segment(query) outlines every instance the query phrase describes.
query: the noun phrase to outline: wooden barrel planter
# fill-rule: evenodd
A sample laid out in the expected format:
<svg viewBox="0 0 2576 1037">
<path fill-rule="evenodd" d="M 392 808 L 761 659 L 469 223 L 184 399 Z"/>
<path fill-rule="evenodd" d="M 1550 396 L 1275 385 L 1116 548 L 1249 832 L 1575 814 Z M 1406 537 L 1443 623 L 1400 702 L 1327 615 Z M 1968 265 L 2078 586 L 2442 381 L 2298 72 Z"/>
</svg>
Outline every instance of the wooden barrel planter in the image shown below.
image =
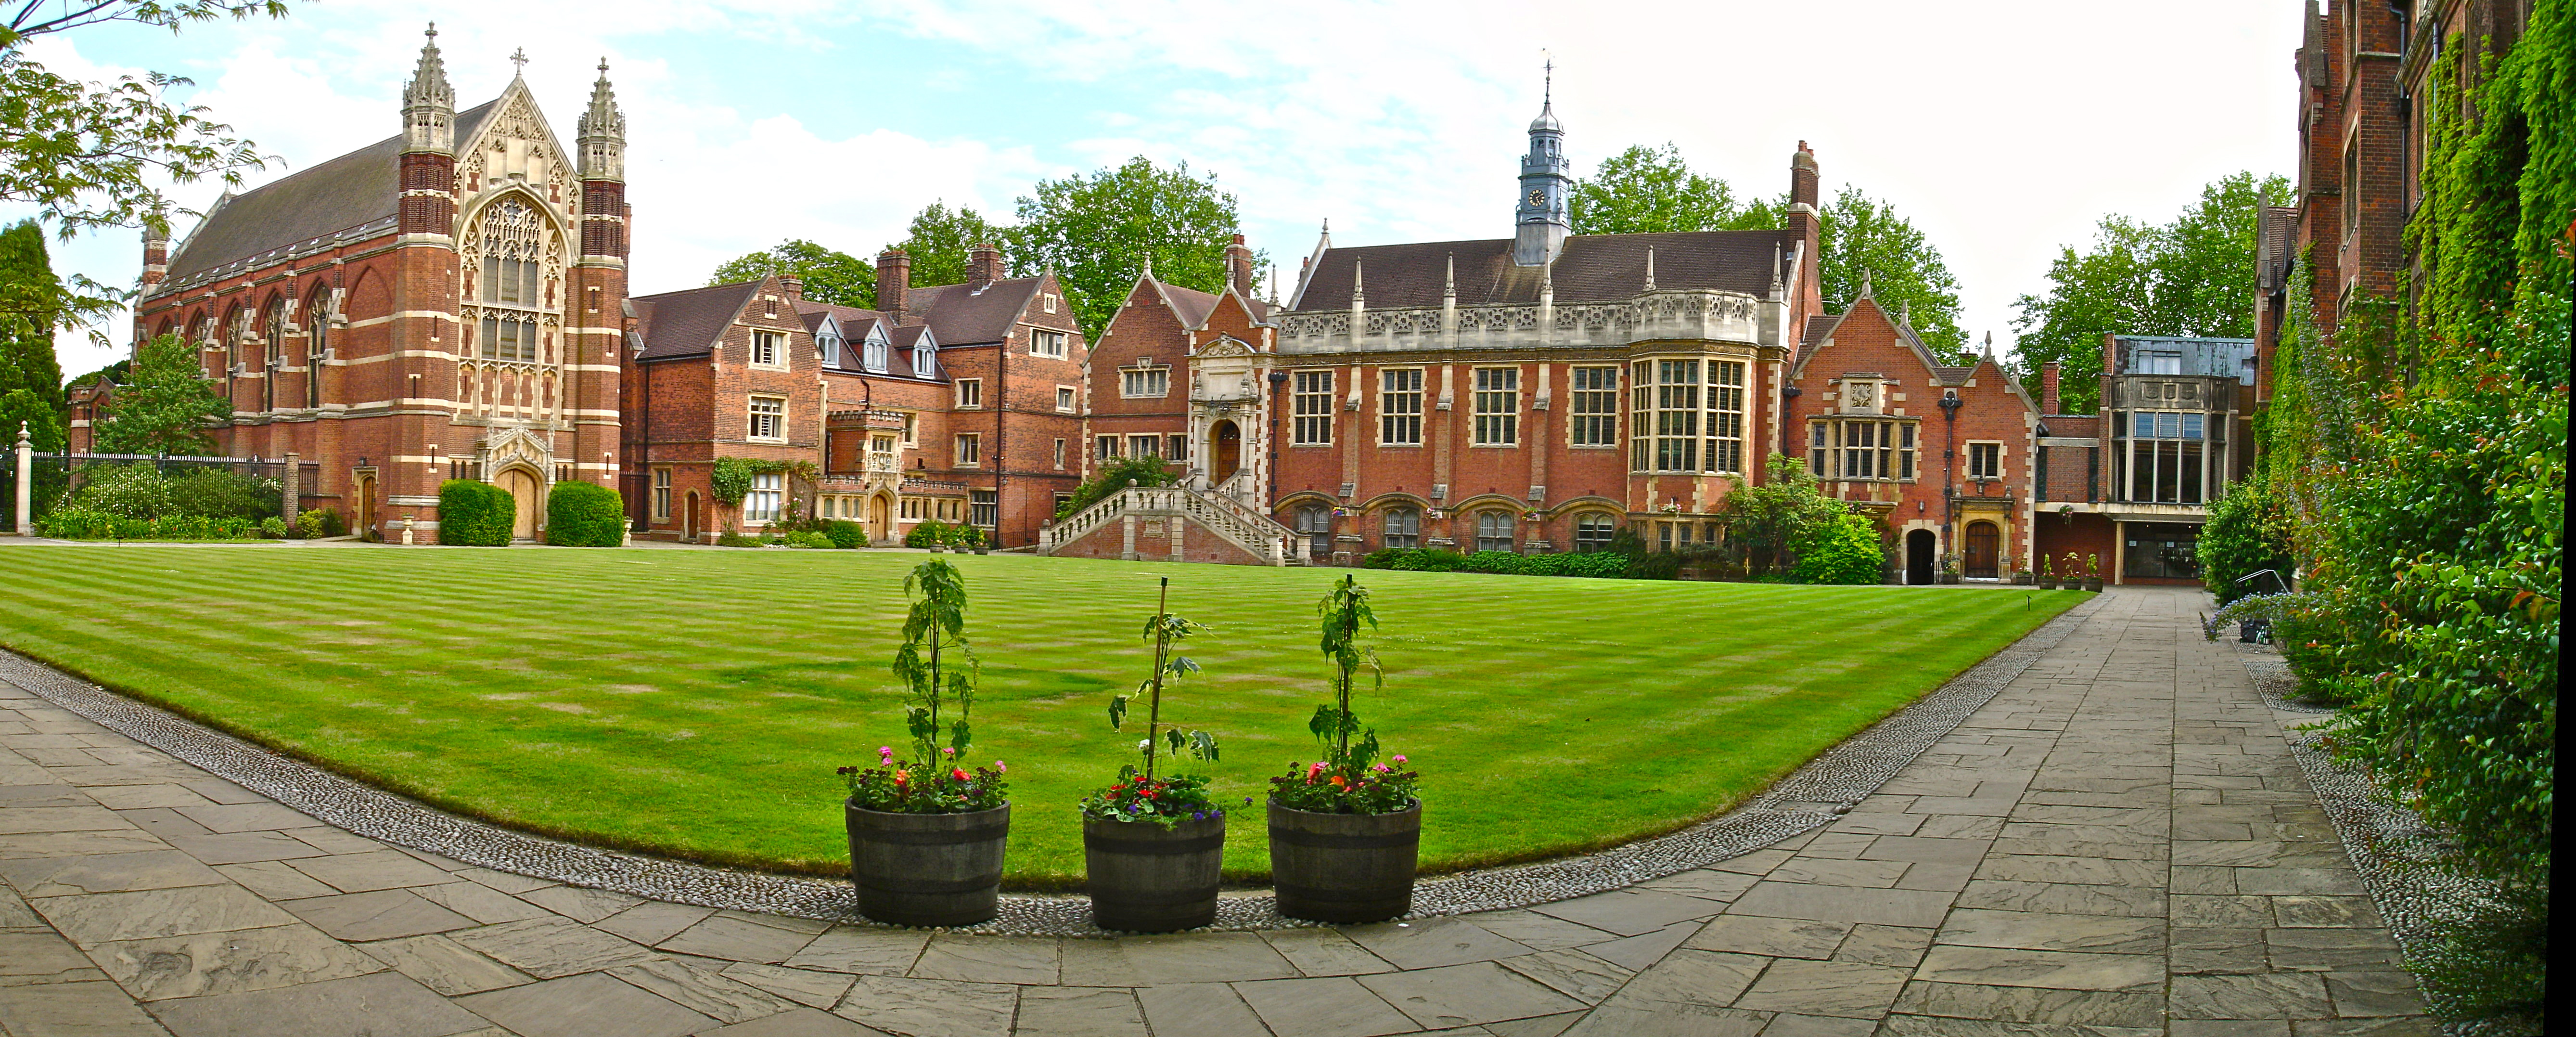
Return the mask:
<svg viewBox="0 0 2576 1037">
<path fill-rule="evenodd" d="M 1222 862 L 1225 816 L 1219 814 L 1204 820 L 1181 820 L 1168 829 L 1151 822 L 1123 822 L 1084 817 L 1086 888 L 1091 898 L 1093 923 L 1103 929 L 1131 932 L 1167 932 L 1209 925 L 1215 917 Z"/>
<path fill-rule="evenodd" d="M 860 913 L 875 921 L 908 926 L 958 926 L 978 924 L 995 918 L 1009 826 L 1009 806 L 958 814 L 921 814 L 880 812 L 845 803 L 854 884 Z"/>
<path fill-rule="evenodd" d="M 1375 922 L 1408 914 L 1415 878 L 1422 809 L 1418 801 L 1402 812 L 1374 815 L 1316 813 L 1292 809 L 1273 801 L 1269 805 L 1269 846 L 1278 910 L 1289 917 L 1332 923 Z"/>
</svg>

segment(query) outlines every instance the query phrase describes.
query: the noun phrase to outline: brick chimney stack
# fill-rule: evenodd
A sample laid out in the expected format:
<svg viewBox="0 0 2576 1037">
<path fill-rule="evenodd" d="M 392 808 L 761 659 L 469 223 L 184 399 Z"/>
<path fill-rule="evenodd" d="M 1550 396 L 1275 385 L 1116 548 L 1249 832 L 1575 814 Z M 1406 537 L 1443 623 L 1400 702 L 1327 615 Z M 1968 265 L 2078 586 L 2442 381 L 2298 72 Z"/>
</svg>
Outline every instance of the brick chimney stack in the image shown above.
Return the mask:
<svg viewBox="0 0 2576 1037">
<path fill-rule="evenodd" d="M 783 293 L 791 303 L 803 301 L 804 296 L 804 285 L 801 279 L 793 275 L 782 275 L 779 279 Z"/>
<path fill-rule="evenodd" d="M 2043 364 L 2041 383 L 2041 414 L 2046 415 L 2054 415 L 2059 413 L 2061 364 L 2057 361 L 2048 361 Z"/>
<path fill-rule="evenodd" d="M 997 244 L 985 243 L 971 246 L 967 273 L 970 284 L 979 286 L 1003 279 L 1004 271 L 1001 252 Z"/>
<path fill-rule="evenodd" d="M 875 271 L 877 309 L 887 314 L 893 324 L 899 325 L 903 323 L 907 292 L 909 287 L 910 259 L 901 249 L 889 249 L 880 254 Z"/>
<path fill-rule="evenodd" d="M 1234 291 L 1247 300 L 1253 298 L 1253 252 L 1246 246 L 1243 234 L 1233 234 L 1225 252 L 1228 280 Z"/>
<path fill-rule="evenodd" d="M 167 276 L 169 237 L 166 222 L 155 223 L 165 218 L 156 212 L 146 223 L 143 232 L 143 267 L 140 280 L 142 295 L 149 296 Z"/>
<path fill-rule="evenodd" d="M 1816 160 L 1806 141 L 1801 140 L 1793 157 L 1787 228 L 1797 240 L 1806 242 L 1809 256 L 1814 256 L 1819 237 L 1820 175 Z"/>
</svg>

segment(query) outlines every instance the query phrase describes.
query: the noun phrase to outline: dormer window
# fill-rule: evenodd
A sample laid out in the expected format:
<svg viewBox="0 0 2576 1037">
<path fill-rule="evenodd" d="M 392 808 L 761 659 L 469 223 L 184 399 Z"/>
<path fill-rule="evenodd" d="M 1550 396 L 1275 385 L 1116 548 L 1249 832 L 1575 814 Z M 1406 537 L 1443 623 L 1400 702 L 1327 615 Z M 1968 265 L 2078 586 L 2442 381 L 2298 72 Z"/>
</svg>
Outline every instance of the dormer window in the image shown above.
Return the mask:
<svg viewBox="0 0 2576 1037">
<path fill-rule="evenodd" d="M 928 378 L 937 377 L 936 346 L 926 332 L 913 349 L 912 363 L 916 376 Z"/>
<path fill-rule="evenodd" d="M 881 335 L 873 333 L 864 341 L 863 356 L 863 365 L 868 370 L 882 373 L 887 369 L 888 359 L 888 344 Z"/>
<path fill-rule="evenodd" d="M 819 339 L 823 363 L 827 367 L 836 367 L 840 366 L 842 341 L 837 335 L 825 334 Z"/>
</svg>

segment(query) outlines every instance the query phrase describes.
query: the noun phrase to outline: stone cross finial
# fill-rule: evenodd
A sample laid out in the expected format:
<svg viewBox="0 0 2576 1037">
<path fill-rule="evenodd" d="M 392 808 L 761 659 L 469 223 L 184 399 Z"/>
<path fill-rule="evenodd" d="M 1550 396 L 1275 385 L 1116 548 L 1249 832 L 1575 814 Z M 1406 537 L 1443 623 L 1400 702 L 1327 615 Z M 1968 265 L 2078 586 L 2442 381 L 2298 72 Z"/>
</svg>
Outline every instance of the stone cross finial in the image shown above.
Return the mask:
<svg viewBox="0 0 2576 1037">
<path fill-rule="evenodd" d="M 524 47 L 516 48 L 509 60 L 517 67 L 518 71 L 515 75 L 522 73 L 529 60 L 524 52 Z"/>
</svg>

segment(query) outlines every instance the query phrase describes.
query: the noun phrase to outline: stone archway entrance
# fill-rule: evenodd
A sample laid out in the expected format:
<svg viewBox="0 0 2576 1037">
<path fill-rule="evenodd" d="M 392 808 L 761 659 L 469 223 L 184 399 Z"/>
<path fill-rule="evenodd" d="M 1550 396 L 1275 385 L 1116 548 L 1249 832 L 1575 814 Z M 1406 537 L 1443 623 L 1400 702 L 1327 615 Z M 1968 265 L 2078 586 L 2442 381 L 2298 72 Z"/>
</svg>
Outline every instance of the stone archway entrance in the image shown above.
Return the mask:
<svg viewBox="0 0 2576 1037">
<path fill-rule="evenodd" d="M 1210 425 L 1209 474 L 1211 484 L 1221 483 L 1232 476 L 1240 468 L 1241 432 L 1235 421 L 1222 419 Z"/>
<path fill-rule="evenodd" d="M 514 467 L 501 472 L 497 484 L 513 496 L 515 504 L 515 514 L 513 532 L 513 539 L 536 539 L 539 534 L 539 517 L 541 513 L 542 485 L 535 475 L 523 468 Z"/>
<path fill-rule="evenodd" d="M 872 542 L 882 543 L 893 539 L 892 502 L 887 496 L 880 494 L 871 498 L 867 515 L 869 536 Z"/>
<path fill-rule="evenodd" d="M 1910 585 L 1927 585 L 1935 582 L 1937 539 L 1931 530 L 1916 529 L 1906 535 L 1906 583 Z"/>
</svg>

